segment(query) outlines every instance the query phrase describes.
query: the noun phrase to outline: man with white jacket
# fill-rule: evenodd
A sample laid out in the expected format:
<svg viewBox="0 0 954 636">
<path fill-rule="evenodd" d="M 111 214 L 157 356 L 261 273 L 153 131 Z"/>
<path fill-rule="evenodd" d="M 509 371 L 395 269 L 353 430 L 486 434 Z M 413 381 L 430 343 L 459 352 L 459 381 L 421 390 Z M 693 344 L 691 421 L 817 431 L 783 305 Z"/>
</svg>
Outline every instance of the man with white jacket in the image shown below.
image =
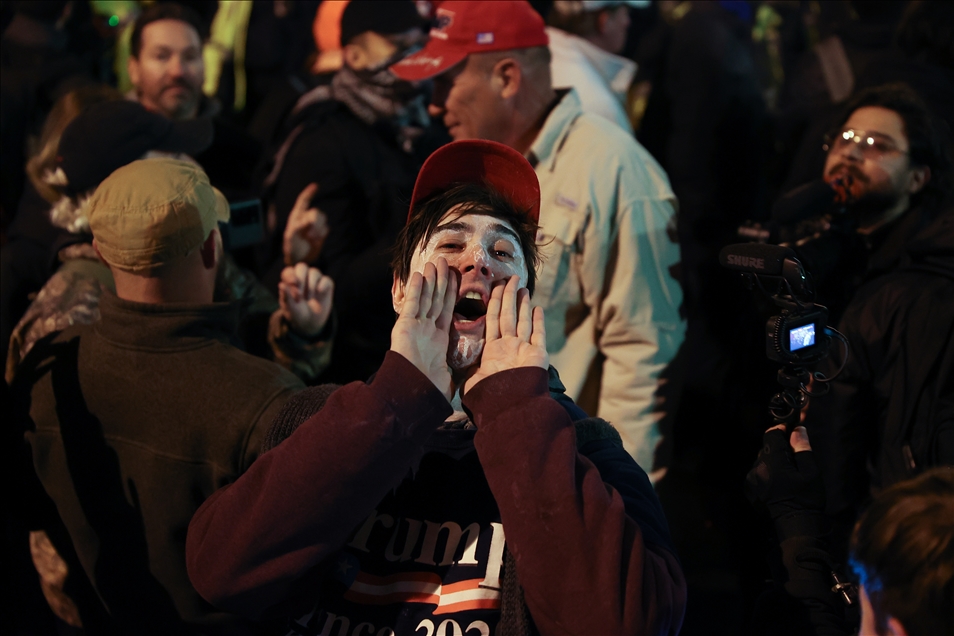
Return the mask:
<svg viewBox="0 0 954 636">
<path fill-rule="evenodd" d="M 675 404 L 670 365 L 683 340 L 686 326 L 679 313 L 683 293 L 672 272 L 681 257 L 670 231 L 677 204 L 664 171 L 630 134 L 602 117 L 584 113 L 576 90 L 554 90 L 550 75 L 550 56 L 543 21 L 527 2 L 450 2 L 440 5 L 427 47 L 392 67 L 396 74 L 408 80 L 435 78 L 430 116 L 442 118 L 453 139 L 486 139 L 506 144 L 527 156 L 537 175 L 541 190 L 539 245 L 543 254 L 534 301 L 546 310 L 547 347 L 570 396 L 585 410 L 612 423 L 620 431 L 625 446 L 643 468 L 659 477 L 664 464 L 656 454 Z"/>
</svg>

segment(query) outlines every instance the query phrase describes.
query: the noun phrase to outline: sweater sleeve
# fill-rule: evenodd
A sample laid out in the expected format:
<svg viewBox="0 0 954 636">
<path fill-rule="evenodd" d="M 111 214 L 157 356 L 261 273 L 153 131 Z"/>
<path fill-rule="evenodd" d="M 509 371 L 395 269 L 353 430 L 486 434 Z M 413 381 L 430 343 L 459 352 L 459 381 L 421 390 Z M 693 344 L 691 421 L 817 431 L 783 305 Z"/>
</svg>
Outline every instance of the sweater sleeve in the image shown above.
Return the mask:
<svg viewBox="0 0 954 636">
<path fill-rule="evenodd" d="M 193 517 L 187 537 L 186 556 L 189 577 L 199 594 L 219 608 L 250 618 L 260 618 L 267 609 L 290 597 L 293 584 L 332 556 L 375 505 L 406 476 L 413 461 L 421 455 L 423 442 L 452 413 L 449 403 L 432 383 L 402 356 L 391 352 L 370 386 L 357 381 L 334 392 L 322 409 L 306 421 L 286 441 L 261 456 L 243 476 L 208 499 Z"/>
<path fill-rule="evenodd" d="M 546 373 L 541 369 L 521 368 L 488 377 L 468 392 L 464 402 L 478 428 L 475 444 L 489 484 L 496 499 L 530 613 L 541 634 L 676 634 L 685 613 L 686 585 L 679 563 L 669 550 L 648 544 L 639 522 L 628 514 L 622 495 L 604 481 L 595 465 L 577 452 L 575 430 L 565 410 L 548 395 Z M 647 520 L 659 516 L 656 510 L 648 511 Z M 634 488 L 650 488 L 647 480 Z M 658 533 L 658 523 L 650 533 Z"/>
</svg>

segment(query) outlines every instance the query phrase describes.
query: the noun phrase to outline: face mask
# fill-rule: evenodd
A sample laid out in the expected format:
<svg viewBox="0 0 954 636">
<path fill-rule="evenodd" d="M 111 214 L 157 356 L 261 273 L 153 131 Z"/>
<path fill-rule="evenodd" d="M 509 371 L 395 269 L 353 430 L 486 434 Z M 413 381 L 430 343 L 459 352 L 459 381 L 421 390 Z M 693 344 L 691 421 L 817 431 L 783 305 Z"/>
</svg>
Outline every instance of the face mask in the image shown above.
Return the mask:
<svg viewBox="0 0 954 636">
<path fill-rule="evenodd" d="M 372 87 L 389 90 L 393 95 L 395 99 L 407 102 L 412 100 L 416 97 L 423 94 L 423 83 L 413 83 L 397 77 L 390 69 L 392 65 L 421 48 L 420 45 L 406 49 L 396 51 L 391 57 L 376 65 L 353 72 L 358 80 Z"/>
<path fill-rule="evenodd" d="M 358 71 L 345 67 L 338 71 L 333 79 L 331 88 L 333 96 L 347 105 L 360 118 L 369 125 L 379 121 L 387 121 L 398 128 L 407 127 L 424 128 L 428 122 L 424 92 L 423 87 L 400 79 L 385 66 L 381 68 Z"/>
</svg>

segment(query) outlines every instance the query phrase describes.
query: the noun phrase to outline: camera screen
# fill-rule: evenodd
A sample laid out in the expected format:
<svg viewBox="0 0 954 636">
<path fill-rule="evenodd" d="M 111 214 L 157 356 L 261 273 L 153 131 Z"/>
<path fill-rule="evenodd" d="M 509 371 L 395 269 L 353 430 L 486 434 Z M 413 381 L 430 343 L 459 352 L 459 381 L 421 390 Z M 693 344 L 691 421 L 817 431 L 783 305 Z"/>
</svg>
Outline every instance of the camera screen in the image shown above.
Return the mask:
<svg viewBox="0 0 954 636">
<path fill-rule="evenodd" d="M 789 335 L 790 342 L 789 345 L 790 351 L 796 351 L 815 344 L 815 323 L 810 323 L 790 330 Z"/>
</svg>

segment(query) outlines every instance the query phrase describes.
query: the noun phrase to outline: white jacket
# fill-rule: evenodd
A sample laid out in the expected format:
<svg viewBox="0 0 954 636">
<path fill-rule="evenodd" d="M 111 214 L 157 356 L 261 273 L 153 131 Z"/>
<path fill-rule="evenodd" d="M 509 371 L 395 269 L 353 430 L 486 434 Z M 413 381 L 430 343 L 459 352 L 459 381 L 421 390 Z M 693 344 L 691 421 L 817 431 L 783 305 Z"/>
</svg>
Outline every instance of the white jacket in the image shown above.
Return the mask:
<svg viewBox="0 0 954 636">
<path fill-rule="evenodd" d="M 625 104 L 628 90 L 638 66 L 631 60 L 608 52 L 580 37 L 552 27 L 547 27 L 551 57 L 552 86 L 556 88 L 576 88 L 584 112 L 597 114 L 615 123 L 629 132 L 633 132 L 631 123 L 626 113 Z"/>
<path fill-rule="evenodd" d="M 656 404 L 659 376 L 677 352 L 685 336 L 685 324 L 679 314 L 683 291 L 671 272 L 680 259 L 678 243 L 673 240 L 676 200 L 664 170 L 631 135 L 603 118 L 583 113 L 577 93 L 570 89 L 550 114 L 529 153 L 541 186 L 540 245 L 544 258 L 538 273 L 534 302 L 546 310 L 547 348 L 570 396 L 612 424 L 620 431 L 627 449 L 647 472 L 652 471 L 654 451 L 661 440 L 659 420 L 674 410 L 675 404 Z M 596 410 L 582 398 L 584 388 L 599 387 Z"/>
</svg>

